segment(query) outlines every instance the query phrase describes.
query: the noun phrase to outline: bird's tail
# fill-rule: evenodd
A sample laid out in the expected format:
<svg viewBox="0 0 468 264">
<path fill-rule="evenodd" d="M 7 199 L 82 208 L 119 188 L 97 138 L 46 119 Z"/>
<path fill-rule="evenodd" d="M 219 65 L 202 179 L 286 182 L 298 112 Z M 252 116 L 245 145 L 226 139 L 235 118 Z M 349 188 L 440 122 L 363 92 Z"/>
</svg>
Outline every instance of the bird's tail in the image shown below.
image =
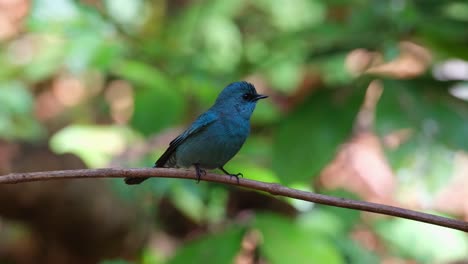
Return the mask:
<svg viewBox="0 0 468 264">
<path fill-rule="evenodd" d="M 134 185 L 139 184 L 149 178 L 150 177 L 128 177 L 124 179 L 124 182 L 129 185 Z M 154 165 L 153 168 L 156 168 L 156 165 Z"/>
</svg>

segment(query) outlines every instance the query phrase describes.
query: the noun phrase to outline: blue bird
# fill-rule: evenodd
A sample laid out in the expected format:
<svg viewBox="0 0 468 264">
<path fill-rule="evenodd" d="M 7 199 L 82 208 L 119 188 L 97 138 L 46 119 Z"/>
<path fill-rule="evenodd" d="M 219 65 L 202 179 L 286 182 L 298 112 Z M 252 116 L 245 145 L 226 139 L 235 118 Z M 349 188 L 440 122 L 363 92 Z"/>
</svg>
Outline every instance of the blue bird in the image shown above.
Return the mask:
<svg viewBox="0 0 468 264">
<path fill-rule="evenodd" d="M 206 173 L 205 169 L 214 169 L 218 168 L 227 175 L 236 177 L 237 181 L 241 173 L 236 174 L 232 174 L 226 171 L 223 167 L 240 149 L 244 143 L 250 132 L 250 119 L 258 100 L 268 97 L 264 95 L 258 94 L 254 86 L 248 82 L 242 81 L 240 82 L 235 82 L 226 86 L 218 96 L 213 106 L 195 120 L 187 130 L 170 142 L 169 147 L 155 163 L 154 168 L 169 167 L 173 167 L 177 168 L 182 167 L 186 168 L 194 166 L 197 177 L 197 182 L 199 182 L 202 175 Z M 126 184 L 138 184 L 147 179 L 140 177 L 129 177 L 124 179 Z"/>
</svg>

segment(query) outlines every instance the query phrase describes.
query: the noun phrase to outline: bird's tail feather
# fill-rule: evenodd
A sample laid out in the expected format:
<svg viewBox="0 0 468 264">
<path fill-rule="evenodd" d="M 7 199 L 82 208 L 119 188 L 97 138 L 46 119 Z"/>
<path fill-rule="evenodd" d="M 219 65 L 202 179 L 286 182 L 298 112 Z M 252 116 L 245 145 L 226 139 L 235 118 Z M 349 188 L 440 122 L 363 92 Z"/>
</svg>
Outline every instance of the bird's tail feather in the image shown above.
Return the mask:
<svg viewBox="0 0 468 264">
<path fill-rule="evenodd" d="M 128 177 L 124 179 L 124 182 L 128 185 L 134 185 L 139 184 L 149 178 L 150 177 Z M 157 167 L 156 164 L 152 167 L 155 168 Z"/>
</svg>

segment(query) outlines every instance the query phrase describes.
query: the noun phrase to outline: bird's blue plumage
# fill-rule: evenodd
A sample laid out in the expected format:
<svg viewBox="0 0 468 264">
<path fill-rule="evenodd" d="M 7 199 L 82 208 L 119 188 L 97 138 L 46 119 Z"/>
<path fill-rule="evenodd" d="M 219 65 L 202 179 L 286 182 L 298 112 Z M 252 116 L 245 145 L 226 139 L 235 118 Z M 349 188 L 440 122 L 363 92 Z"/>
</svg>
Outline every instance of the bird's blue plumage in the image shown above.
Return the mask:
<svg viewBox="0 0 468 264">
<path fill-rule="evenodd" d="M 247 82 L 236 82 L 226 86 L 218 96 L 213 106 L 195 120 L 190 127 L 172 141 L 166 151 L 156 162 L 154 167 L 186 167 L 195 166 L 198 177 L 204 169 L 211 169 L 220 168 L 223 172 L 228 173 L 223 167 L 241 148 L 249 134 L 250 130 L 250 118 L 255 108 L 257 101 L 267 97 L 258 94 L 253 85 Z M 125 178 L 126 184 L 137 184 L 148 178 Z"/>
</svg>

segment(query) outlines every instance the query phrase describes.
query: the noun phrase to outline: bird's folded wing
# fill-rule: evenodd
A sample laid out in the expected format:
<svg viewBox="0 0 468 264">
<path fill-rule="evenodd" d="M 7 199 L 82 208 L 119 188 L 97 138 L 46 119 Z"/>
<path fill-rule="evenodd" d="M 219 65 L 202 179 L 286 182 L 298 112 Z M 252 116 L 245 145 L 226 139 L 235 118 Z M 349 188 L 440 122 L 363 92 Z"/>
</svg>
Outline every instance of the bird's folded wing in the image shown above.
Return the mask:
<svg viewBox="0 0 468 264">
<path fill-rule="evenodd" d="M 155 162 L 155 167 L 163 167 L 177 148 L 179 146 L 188 138 L 198 133 L 203 130 L 211 124 L 216 121 L 218 117 L 215 113 L 208 111 L 198 117 L 187 130 L 170 142 L 168 149 L 164 152 L 162 156 Z"/>
</svg>

